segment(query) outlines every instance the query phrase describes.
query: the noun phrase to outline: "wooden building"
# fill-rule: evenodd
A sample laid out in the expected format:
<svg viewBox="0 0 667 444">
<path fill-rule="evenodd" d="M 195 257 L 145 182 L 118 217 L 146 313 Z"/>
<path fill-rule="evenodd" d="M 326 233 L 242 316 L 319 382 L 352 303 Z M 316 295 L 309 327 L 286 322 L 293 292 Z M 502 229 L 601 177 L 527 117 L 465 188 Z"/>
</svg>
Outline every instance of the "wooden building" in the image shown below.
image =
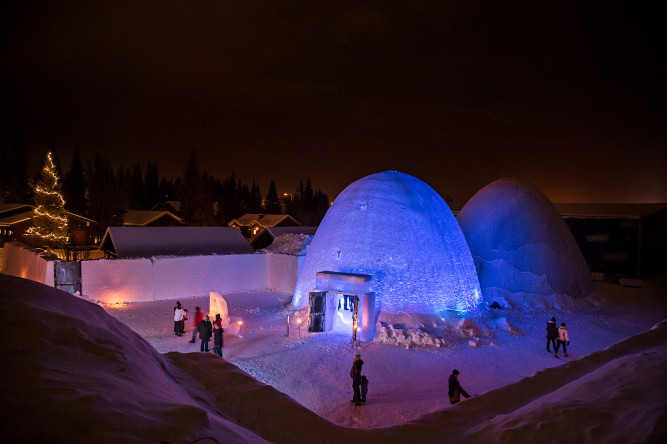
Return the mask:
<svg viewBox="0 0 667 444">
<path fill-rule="evenodd" d="M 303 225 L 290 215 L 278 214 L 258 214 L 248 213 L 229 222 L 228 225 L 239 229 L 244 236 L 249 240 L 253 238 L 265 227 L 299 227 Z"/>
<path fill-rule="evenodd" d="M 635 204 L 619 204 L 563 203 L 555 205 L 571 230 L 592 272 L 602 277 L 615 279 L 624 278 L 641 279 L 651 276 L 667 274 L 667 203 Z"/>
</svg>

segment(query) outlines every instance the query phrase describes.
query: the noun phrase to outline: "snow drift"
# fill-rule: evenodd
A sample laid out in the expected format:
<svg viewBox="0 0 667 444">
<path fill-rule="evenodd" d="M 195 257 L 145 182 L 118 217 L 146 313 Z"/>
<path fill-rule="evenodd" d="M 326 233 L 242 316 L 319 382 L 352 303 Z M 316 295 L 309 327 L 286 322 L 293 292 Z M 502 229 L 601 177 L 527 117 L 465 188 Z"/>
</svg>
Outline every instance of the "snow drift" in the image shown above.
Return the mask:
<svg viewBox="0 0 667 444">
<path fill-rule="evenodd" d="M 440 313 L 447 310 L 465 312 L 474 311 L 482 299 L 472 257 L 460 228 L 450 209 L 440 196 L 427 184 L 409 175 L 394 171 L 387 171 L 365 177 L 349 185 L 336 199 L 328 211 L 312 241 L 297 280 L 293 301 L 295 308 L 307 306 L 309 292 L 315 288 L 316 272 L 329 271 L 372 275 L 372 289 L 376 295 L 376 312 Z"/>
<path fill-rule="evenodd" d="M 462 442 L 608 442 L 641 443 L 664 442 L 667 424 L 666 381 L 663 375 L 667 360 L 667 320 L 639 334 L 565 365 L 540 371 L 517 382 L 403 424 L 388 428 L 354 429 L 337 426 L 302 407 L 286 395 L 258 381 L 231 364 L 206 353 L 169 353 L 161 356 L 146 341 L 99 307 L 42 284 L 0 274 L 0 302 L 22 316 L 9 316 L 5 344 L 0 353 L 5 369 L 0 384 L 0 402 L 10 407 L 0 418 L 4 440 L 11 442 L 208 442 L 274 442 L 278 443 L 335 442 L 418 442 L 423 443 Z"/>
<path fill-rule="evenodd" d="M 458 214 L 458 220 L 474 258 L 484 298 L 487 302 L 509 295 L 517 295 L 523 304 L 530 304 L 542 296 L 566 295 L 579 298 L 591 294 L 594 290 L 591 274 L 571 232 L 554 206 L 543 194 L 531 186 L 514 179 L 505 178 L 495 181 L 483 188 L 470 199 Z"/>
</svg>

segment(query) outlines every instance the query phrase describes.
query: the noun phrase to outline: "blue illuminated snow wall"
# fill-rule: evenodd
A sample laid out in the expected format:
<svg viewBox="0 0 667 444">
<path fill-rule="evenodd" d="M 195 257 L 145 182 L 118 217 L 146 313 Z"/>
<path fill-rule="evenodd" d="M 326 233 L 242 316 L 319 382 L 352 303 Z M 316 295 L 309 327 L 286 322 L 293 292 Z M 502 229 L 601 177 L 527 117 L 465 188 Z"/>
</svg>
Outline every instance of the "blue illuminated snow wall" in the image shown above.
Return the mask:
<svg viewBox="0 0 667 444">
<path fill-rule="evenodd" d="M 365 177 L 351 184 L 336 198 L 319 227 L 309 247 L 297 280 L 293 301 L 295 308 L 307 307 L 309 294 L 315 287 L 316 272 L 331 271 L 372 275 L 372 289 L 376 297 L 376 312 L 398 313 L 398 312 L 439 314 L 447 310 L 470 312 L 476 310 L 481 302 L 481 292 L 472 257 L 460 227 L 448 206 L 430 186 L 412 176 L 394 171 L 387 171 Z"/>
<path fill-rule="evenodd" d="M 490 301 L 492 293 L 521 293 L 529 295 L 545 295 L 565 294 L 575 297 L 583 297 L 594 291 L 591 273 L 571 232 L 554 206 L 542 193 L 533 187 L 514 179 L 505 178 L 495 181 L 483 188 L 470 199 L 458 214 L 457 218 L 467 240 L 478 270 L 478 274 L 485 300 Z"/>
</svg>

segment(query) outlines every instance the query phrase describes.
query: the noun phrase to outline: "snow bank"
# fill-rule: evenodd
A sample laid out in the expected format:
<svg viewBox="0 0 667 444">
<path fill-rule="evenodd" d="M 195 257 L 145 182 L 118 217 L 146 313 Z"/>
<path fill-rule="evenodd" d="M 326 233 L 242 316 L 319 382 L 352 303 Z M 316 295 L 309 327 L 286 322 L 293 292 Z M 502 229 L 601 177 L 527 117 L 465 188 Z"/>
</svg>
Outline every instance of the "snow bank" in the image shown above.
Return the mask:
<svg viewBox="0 0 667 444">
<path fill-rule="evenodd" d="M 481 294 L 471 254 L 459 225 L 445 202 L 430 186 L 413 177 L 394 170 L 368 176 L 349 185 L 336 199 L 328 211 L 310 245 L 298 278 L 293 300 L 294 307 L 301 308 L 308 304 L 308 296 L 315 286 L 316 273 L 322 271 L 342 272 L 371 275 L 373 289 L 377 298 L 377 309 L 385 312 L 437 313 L 447 310 L 474 311 L 481 300 Z"/>
<path fill-rule="evenodd" d="M 9 275 L 28 279 L 52 286 L 54 285 L 54 261 L 58 260 L 57 256 L 52 253 L 47 253 L 27 246 L 17 242 L 6 242 L 4 245 L 4 252 L 2 268 L 2 273 Z"/>
<path fill-rule="evenodd" d="M 380 327 L 374 339 L 375 344 L 396 345 L 407 349 L 421 347 L 450 347 L 465 344 L 475 347 L 493 345 L 490 339 L 494 337 L 494 331 L 502 331 L 514 334 L 521 334 L 519 329 L 510 324 L 506 318 L 492 318 L 485 321 L 481 318 L 474 320 L 456 312 L 451 311 L 442 316 L 434 316 L 403 313 L 392 315 L 384 313 L 380 315 Z"/>
<path fill-rule="evenodd" d="M 7 318 L 6 343 L 0 350 L 4 367 L 0 385 L 0 404 L 11 406 L 0 418 L 4 441 L 13 442 L 202 442 L 211 441 L 235 443 L 272 442 L 279 443 L 346 442 L 385 443 L 389 442 L 452 443 L 479 442 L 614 442 L 633 443 L 664 442 L 667 432 L 664 418 L 667 413 L 665 369 L 667 365 L 667 322 L 601 350 L 557 367 L 548 368 L 516 382 L 393 427 L 362 429 L 340 427 L 318 416 L 283 393 L 260 382 L 233 365 L 208 353 L 175 353 L 160 355 L 142 338 L 95 305 L 52 288 L 23 279 L 0 275 L 0 303 L 22 314 Z M 425 387 L 421 375 L 408 372 L 399 377 L 392 369 L 404 363 L 388 361 L 376 364 L 377 372 L 390 373 L 389 378 L 399 378 L 410 398 L 401 399 L 395 391 L 384 397 L 377 396 L 378 384 L 372 373 L 369 404 L 359 409 L 348 406 L 349 388 L 346 382 L 345 405 L 340 407 L 348 421 L 362 427 L 369 409 L 377 408 L 379 415 L 405 402 L 412 406 L 435 388 Z M 340 374 L 346 377 L 350 360 L 346 359 L 344 368 L 336 366 L 329 353 L 340 353 L 334 343 L 323 342 L 314 347 L 321 349 L 313 369 L 329 376 Z M 295 380 L 291 353 L 261 352 L 263 362 L 279 379 Z M 316 394 L 317 384 L 301 384 L 298 389 Z M 37 335 L 25 335 L 25 319 Z M 273 341 L 264 339 L 265 350 L 274 350 Z M 447 365 L 456 363 L 456 354 L 448 353 Z M 401 315 L 396 320 L 425 321 Z M 442 361 L 431 361 L 440 374 Z M 281 358 L 284 372 L 274 372 Z M 372 358 L 363 369 L 373 371 Z M 413 349 L 410 360 L 419 359 Z M 307 342 L 294 342 L 295 349 Z M 364 357 L 374 354 L 365 348 Z M 487 367 L 497 365 L 490 359 Z"/>
<path fill-rule="evenodd" d="M 199 393 L 188 377 L 156 351 L 142 338 L 97 306 L 66 293 L 37 283 L 12 277 L 0 276 L 0 304 L 11 307 L 22 316 L 11 316 L 5 321 L 7 342 L 0 352 L 3 363 L 3 377 L 0 383 L 0 403 L 12 406 L 0 418 L 4 440 L 8 442 L 189 442 L 205 436 L 224 436 L 226 442 L 265 442 L 261 438 L 224 418 L 208 406 L 212 400 L 207 393 Z M 36 334 L 25 334 L 26 319 Z"/>
<path fill-rule="evenodd" d="M 512 299 L 512 295 L 524 295 L 513 299 L 516 304 L 535 303 L 555 303 L 536 296 L 565 295 L 578 298 L 593 294 L 594 288 L 590 271 L 569 229 L 554 206 L 544 195 L 534 188 L 514 179 L 500 179 L 486 186 L 472 197 L 458 214 L 459 222 L 474 258 L 485 301 L 490 302 L 496 297 Z"/>
</svg>

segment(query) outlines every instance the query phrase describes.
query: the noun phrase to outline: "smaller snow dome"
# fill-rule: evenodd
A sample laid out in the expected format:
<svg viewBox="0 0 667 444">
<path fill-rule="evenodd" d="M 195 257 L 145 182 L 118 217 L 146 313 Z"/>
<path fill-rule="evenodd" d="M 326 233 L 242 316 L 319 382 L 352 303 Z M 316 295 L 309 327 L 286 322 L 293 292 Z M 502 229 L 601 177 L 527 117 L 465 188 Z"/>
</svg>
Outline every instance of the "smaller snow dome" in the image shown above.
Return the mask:
<svg viewBox="0 0 667 444">
<path fill-rule="evenodd" d="M 428 185 L 415 177 L 395 171 L 387 171 L 367 176 L 352 183 L 337 197 L 322 221 L 309 247 L 297 279 L 292 305 L 298 308 L 307 306 L 310 292 L 316 287 L 316 273 L 326 271 L 372 275 L 372 290 L 375 294 L 378 312 L 395 313 L 429 313 L 436 314 L 451 310 L 464 313 L 474 312 L 481 302 L 481 292 L 470 250 L 452 212 L 442 198 Z"/>
<path fill-rule="evenodd" d="M 547 197 L 533 187 L 515 179 L 505 178 L 494 181 L 483 188 L 470 199 L 458 214 L 458 220 L 472 253 L 485 300 L 490 301 L 493 292 L 508 293 L 522 293 L 526 295 L 568 295 L 574 297 L 583 297 L 592 293 L 594 289 L 591 273 L 571 232 L 559 213 Z"/>
</svg>

